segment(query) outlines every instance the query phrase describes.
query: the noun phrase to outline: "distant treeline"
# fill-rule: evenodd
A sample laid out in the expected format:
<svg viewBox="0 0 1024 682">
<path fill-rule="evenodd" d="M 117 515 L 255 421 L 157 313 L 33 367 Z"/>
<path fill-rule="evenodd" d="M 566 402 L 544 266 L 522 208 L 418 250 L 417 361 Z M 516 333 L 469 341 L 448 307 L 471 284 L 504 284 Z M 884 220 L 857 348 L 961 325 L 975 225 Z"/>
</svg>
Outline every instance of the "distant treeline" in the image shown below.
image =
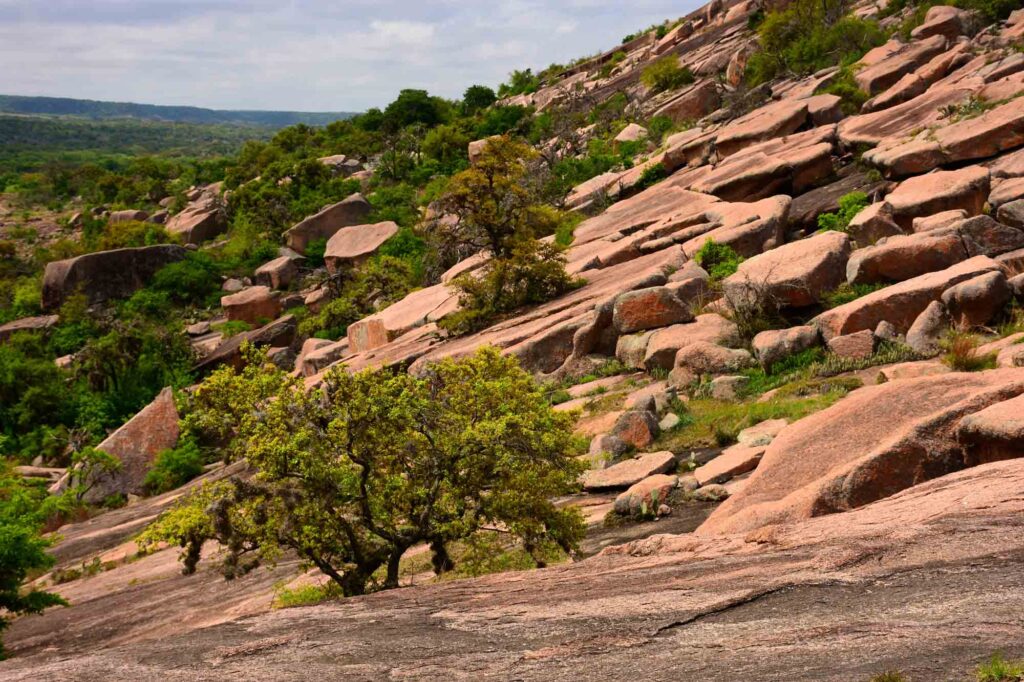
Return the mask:
<svg viewBox="0 0 1024 682">
<path fill-rule="evenodd" d="M 316 126 L 326 125 L 336 120 L 350 118 L 356 114 L 349 112 L 321 112 L 249 111 L 216 110 L 187 106 L 168 106 L 59 98 L 0 95 L 0 112 L 19 114 L 69 116 L 99 119 L 127 118 L 200 124 L 246 124 L 277 129 L 301 123 Z"/>
</svg>

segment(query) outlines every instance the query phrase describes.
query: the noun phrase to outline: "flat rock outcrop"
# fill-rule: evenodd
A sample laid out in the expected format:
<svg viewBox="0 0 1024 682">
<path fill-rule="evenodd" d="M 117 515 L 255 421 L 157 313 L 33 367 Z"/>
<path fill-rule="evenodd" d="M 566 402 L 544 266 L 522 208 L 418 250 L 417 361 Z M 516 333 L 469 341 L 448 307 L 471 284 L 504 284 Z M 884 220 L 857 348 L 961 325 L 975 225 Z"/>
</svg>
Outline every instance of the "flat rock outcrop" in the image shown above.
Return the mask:
<svg viewBox="0 0 1024 682">
<path fill-rule="evenodd" d="M 396 223 L 388 221 L 381 223 L 349 226 L 339 229 L 328 241 L 324 257 L 328 270 L 334 274 L 345 268 L 357 266 L 374 254 L 389 239 L 399 232 L 399 228 Z"/>
</svg>

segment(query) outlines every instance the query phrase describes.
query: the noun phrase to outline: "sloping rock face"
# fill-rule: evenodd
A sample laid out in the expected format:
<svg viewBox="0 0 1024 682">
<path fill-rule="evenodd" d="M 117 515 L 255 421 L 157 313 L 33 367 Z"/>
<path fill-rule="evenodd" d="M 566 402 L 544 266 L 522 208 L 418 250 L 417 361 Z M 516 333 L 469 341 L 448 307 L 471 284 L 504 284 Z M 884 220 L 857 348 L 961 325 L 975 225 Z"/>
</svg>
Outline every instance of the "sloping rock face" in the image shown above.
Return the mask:
<svg viewBox="0 0 1024 682">
<path fill-rule="evenodd" d="M 165 388 L 153 402 L 97 446 L 98 450 L 117 457 L 121 463 L 120 471 L 100 475 L 86 483 L 92 486 L 85 497 L 87 502 L 100 503 L 109 496 L 115 494 L 142 494 L 144 480 L 156 457 L 162 451 L 175 447 L 179 438 L 178 414 L 171 388 Z"/>
<path fill-rule="evenodd" d="M 349 226 L 363 224 L 371 211 L 370 203 L 361 195 L 357 193 L 336 204 L 325 207 L 317 213 L 303 220 L 285 232 L 285 240 L 288 247 L 301 254 L 305 254 L 306 249 L 311 242 L 318 240 L 329 240 L 339 230 Z"/>
<path fill-rule="evenodd" d="M 44 315 L 16 320 L 0 325 L 0 343 L 6 341 L 14 334 L 25 331 L 44 331 L 57 325 L 60 318 L 56 315 Z"/>
<path fill-rule="evenodd" d="M 954 681 L 969 679 L 975 666 L 996 651 L 1017 651 L 1024 620 L 1018 605 L 1024 600 L 1017 557 L 1024 551 L 1024 459 L 983 465 L 926 483 L 849 513 L 816 518 L 751 534 L 721 536 L 659 535 L 610 549 L 592 559 L 545 569 L 426 584 L 303 608 L 279 609 L 253 616 L 252 602 L 267 599 L 272 585 L 289 573 L 260 570 L 227 584 L 209 567 L 194 576 L 181 577 L 173 549 L 128 565 L 141 579 L 132 584 L 102 576 L 61 586 L 74 605 L 16 621 L 4 637 L 13 657 L 0 663 L 0 675 L 13 682 L 95 679 L 221 680 L 226 671 L 255 680 L 461 678 L 470 659 L 474 678 L 575 682 L 583 669 L 593 679 L 678 679 L 680 669 L 706 680 L 773 680 L 791 682 L 843 682 L 869 679 L 885 670 L 899 670 L 912 679 Z M 137 529 L 148 518 L 178 493 L 111 513 L 118 527 Z M 65 528 L 68 541 L 80 545 L 103 532 L 99 519 Z M 894 623 L 913 646 L 893 646 Z M 110 628 L 110 608 L 117 609 L 123 628 Z M 311 657 L 311 647 L 341 654 Z"/>
<path fill-rule="evenodd" d="M 770 445 L 747 486 L 717 509 L 698 531 L 701 535 L 747 532 L 760 527 L 853 509 L 892 495 L 896 492 L 965 467 L 968 460 L 958 438 L 959 424 L 964 418 L 1024 394 L 1024 370 L 1012 369 L 973 374 L 945 374 L 862 388 L 834 406 L 804 419 L 782 431 Z"/>
<path fill-rule="evenodd" d="M 65 260 L 48 263 L 44 273 L 42 289 L 42 304 L 45 309 L 52 310 L 58 308 L 68 296 L 81 291 L 90 303 L 97 303 L 129 295 L 143 287 L 158 270 L 171 263 L 183 259 L 187 253 L 185 249 L 176 245 L 158 245 L 145 247 L 120 249 L 93 253 Z"/>
</svg>

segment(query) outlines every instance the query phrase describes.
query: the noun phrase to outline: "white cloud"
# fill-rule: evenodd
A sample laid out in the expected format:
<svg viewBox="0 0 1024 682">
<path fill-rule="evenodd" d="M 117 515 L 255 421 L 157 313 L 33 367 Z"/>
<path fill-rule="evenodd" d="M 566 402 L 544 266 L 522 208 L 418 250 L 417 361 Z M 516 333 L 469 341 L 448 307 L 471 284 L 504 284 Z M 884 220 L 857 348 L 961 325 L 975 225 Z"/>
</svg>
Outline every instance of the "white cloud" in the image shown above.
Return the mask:
<svg viewBox="0 0 1024 682">
<path fill-rule="evenodd" d="M 503 0 L 403 0 L 131 0 L 0 0 L 0 92 L 215 107 L 305 110 L 358 110 L 387 104 L 402 87 L 418 87 L 446 97 L 458 97 L 471 83 L 498 84 L 515 68 L 539 68 L 611 47 L 626 33 L 694 9 L 700 1 L 639 0 L 625 4 L 619 0 Z"/>
</svg>

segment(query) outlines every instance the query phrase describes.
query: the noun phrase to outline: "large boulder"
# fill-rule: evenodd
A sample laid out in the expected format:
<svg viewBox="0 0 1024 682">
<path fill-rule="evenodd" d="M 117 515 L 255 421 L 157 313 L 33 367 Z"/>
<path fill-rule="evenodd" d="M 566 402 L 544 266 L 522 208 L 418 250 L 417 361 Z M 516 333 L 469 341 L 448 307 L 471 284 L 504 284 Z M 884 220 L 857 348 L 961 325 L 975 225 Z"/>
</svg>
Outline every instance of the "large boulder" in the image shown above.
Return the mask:
<svg viewBox="0 0 1024 682">
<path fill-rule="evenodd" d="M 257 284 L 274 289 L 283 289 L 289 286 L 299 274 L 298 259 L 288 256 L 281 256 L 262 265 L 254 271 L 254 279 Z"/>
<path fill-rule="evenodd" d="M 699 341 L 691 344 L 679 350 L 675 359 L 675 371 L 683 370 L 696 377 L 704 375 L 717 375 L 736 372 L 754 365 L 753 359 L 748 351 L 741 349 L 730 349 L 704 341 Z"/>
<path fill-rule="evenodd" d="M 914 218 L 956 209 L 962 209 L 972 216 L 981 214 L 990 190 L 989 170 L 981 166 L 969 166 L 958 170 L 939 171 L 907 179 L 885 198 L 891 207 L 895 221 L 908 232 L 911 228 Z"/>
<path fill-rule="evenodd" d="M 941 271 L 925 274 L 868 294 L 853 301 L 825 312 L 811 320 L 827 341 L 833 337 L 865 330 L 875 330 L 882 321 L 890 322 L 899 333 L 905 333 L 931 302 L 937 301 L 948 288 L 982 274 L 1000 269 L 999 263 L 986 256 L 977 256 Z"/>
<path fill-rule="evenodd" d="M 179 415 L 176 408 L 172 390 L 166 387 L 154 401 L 98 445 L 96 449 L 117 458 L 122 464 L 117 471 L 92 475 L 92 479 L 83 483 L 90 487 L 84 500 L 91 503 L 100 503 L 113 494 L 138 495 L 144 492 L 143 486 L 144 480 L 158 454 L 176 446 L 179 436 Z"/>
<path fill-rule="evenodd" d="M 370 203 L 360 194 L 356 193 L 338 203 L 325 207 L 317 213 L 306 218 L 288 230 L 284 234 L 286 246 L 304 255 L 309 243 L 318 240 L 328 240 L 337 232 L 343 228 L 364 223 L 371 211 Z"/>
<path fill-rule="evenodd" d="M 930 8 L 925 15 L 924 23 L 912 30 L 911 39 L 919 40 L 935 36 L 941 36 L 950 41 L 954 40 L 966 30 L 971 24 L 971 14 L 952 6 L 939 5 Z"/>
<path fill-rule="evenodd" d="M 734 323 L 720 315 L 711 313 L 700 315 L 691 323 L 673 325 L 656 331 L 647 340 L 642 366 L 648 370 L 659 369 L 671 369 L 674 365 L 675 357 L 679 349 L 699 341 L 729 346 L 738 345 L 740 341 L 738 330 Z"/>
<path fill-rule="evenodd" d="M 911 326 L 906 335 L 907 345 L 920 355 L 929 356 L 938 353 L 941 348 L 941 341 L 944 334 L 951 326 L 951 322 L 945 306 L 941 301 L 933 301 L 916 319 Z"/>
<path fill-rule="evenodd" d="M 58 308 L 68 296 L 81 291 L 90 303 L 97 303 L 126 296 L 145 286 L 156 272 L 167 265 L 185 258 L 187 251 L 178 245 L 161 245 L 97 252 L 69 259 L 48 263 L 44 273 L 41 300 L 44 309 L 51 310 Z"/>
<path fill-rule="evenodd" d="M 891 236 L 875 245 L 854 251 L 845 267 L 846 279 L 850 284 L 866 284 L 902 281 L 950 267 L 968 258 L 967 250 L 960 236 L 954 232 L 939 234 L 929 232 L 920 234 Z"/>
<path fill-rule="evenodd" d="M 954 286 L 945 291 L 942 296 L 942 301 L 954 324 L 959 327 L 968 328 L 980 326 L 986 324 L 1002 311 L 1011 298 L 1012 294 L 1003 271 L 996 271 L 983 274 Z"/>
<path fill-rule="evenodd" d="M 677 297 L 672 289 L 664 286 L 659 286 L 627 292 L 618 296 L 613 303 L 613 325 L 620 334 L 630 334 L 635 332 L 663 327 L 693 320 L 694 316 L 689 306 Z"/>
<path fill-rule="evenodd" d="M 766 445 L 746 445 L 738 444 L 727 449 L 718 456 L 695 470 L 694 475 L 700 486 L 717 483 L 723 483 L 735 477 L 754 470 L 760 461 L 766 449 Z"/>
<path fill-rule="evenodd" d="M 589 491 L 627 488 L 650 476 L 668 472 L 676 468 L 676 459 L 673 453 L 667 452 L 640 454 L 633 458 L 613 465 L 605 469 L 588 471 L 583 477 L 583 489 Z"/>
<path fill-rule="evenodd" d="M 242 321 L 252 325 L 265 323 L 266 321 L 275 319 L 280 313 L 282 308 L 279 296 L 267 286 L 254 286 L 222 298 L 221 304 L 229 321 Z"/>
<path fill-rule="evenodd" d="M 958 439 L 965 449 L 966 463 L 970 466 L 1008 459 L 1024 457 L 1024 396 L 1019 396 L 1010 400 L 998 403 L 976 413 L 966 416 L 960 423 L 958 429 Z"/>
<path fill-rule="evenodd" d="M 658 515 L 670 494 L 677 487 L 679 480 L 676 475 L 657 474 L 646 478 L 632 486 L 617 497 L 613 504 L 613 508 L 616 513 L 623 515 L 635 515 L 645 512 L 649 515 Z"/>
<path fill-rule="evenodd" d="M 833 406 L 785 428 L 769 446 L 747 485 L 711 514 L 697 532 L 703 535 L 745 532 L 767 525 L 783 523 L 853 509 L 892 495 L 911 486 L 963 468 L 967 460 L 958 438 L 958 426 L 962 418 L 1024 393 L 1024 370 L 1014 369 L 969 374 L 953 373 L 891 382 L 860 389 Z"/>
<path fill-rule="evenodd" d="M 947 42 L 945 36 L 935 35 L 931 37 L 904 45 L 894 41 L 883 47 L 892 49 L 887 57 L 856 72 L 855 80 L 860 88 L 871 95 L 876 95 L 893 85 L 904 75 L 911 72 L 945 50 Z"/>
<path fill-rule="evenodd" d="M 115 225 L 135 221 L 140 222 L 145 221 L 149 218 L 149 214 L 145 211 L 128 209 L 129 210 L 112 211 L 109 216 L 108 221 L 109 225 Z"/>
<path fill-rule="evenodd" d="M 1024 231 L 1024 199 L 1021 199 L 1001 205 L 997 213 L 997 217 L 999 222 Z"/>
<path fill-rule="evenodd" d="M 273 347 L 277 348 L 290 347 L 294 341 L 297 330 L 297 323 L 295 317 L 291 315 L 286 315 L 257 329 L 233 336 L 225 340 L 195 365 L 195 370 L 201 373 L 211 370 L 221 365 L 229 365 L 237 368 L 242 365 L 241 347 L 247 343 L 256 347 Z"/>
<path fill-rule="evenodd" d="M 26 331 L 31 332 L 45 331 L 54 327 L 59 323 L 59 316 L 55 315 L 43 315 L 19 319 L 0 325 L 0 343 L 4 342 L 17 333 Z"/>
<path fill-rule="evenodd" d="M 328 270 L 334 274 L 345 268 L 356 266 L 367 260 L 371 256 L 389 239 L 399 232 L 400 227 L 395 223 L 389 221 L 380 223 L 350 226 L 339 230 L 328 241 L 324 257 Z"/>
<path fill-rule="evenodd" d="M 841 284 L 851 248 L 848 235 L 838 232 L 830 231 L 778 247 L 741 263 L 736 273 L 724 280 L 723 285 L 726 297 L 732 305 L 769 302 L 785 307 L 799 308 L 816 304 L 826 292 L 833 290 Z"/>
<path fill-rule="evenodd" d="M 224 210 L 218 205 L 210 205 L 206 203 L 187 207 L 179 213 L 171 217 L 167 220 L 165 228 L 167 232 L 178 237 L 187 244 L 200 244 L 220 235 L 228 230 L 228 222 Z"/>
<path fill-rule="evenodd" d="M 757 359 L 764 368 L 769 369 L 775 364 L 787 358 L 819 345 L 820 339 L 818 330 L 812 326 L 799 326 L 781 330 L 767 330 L 756 335 L 752 341 L 752 348 Z"/>
</svg>

